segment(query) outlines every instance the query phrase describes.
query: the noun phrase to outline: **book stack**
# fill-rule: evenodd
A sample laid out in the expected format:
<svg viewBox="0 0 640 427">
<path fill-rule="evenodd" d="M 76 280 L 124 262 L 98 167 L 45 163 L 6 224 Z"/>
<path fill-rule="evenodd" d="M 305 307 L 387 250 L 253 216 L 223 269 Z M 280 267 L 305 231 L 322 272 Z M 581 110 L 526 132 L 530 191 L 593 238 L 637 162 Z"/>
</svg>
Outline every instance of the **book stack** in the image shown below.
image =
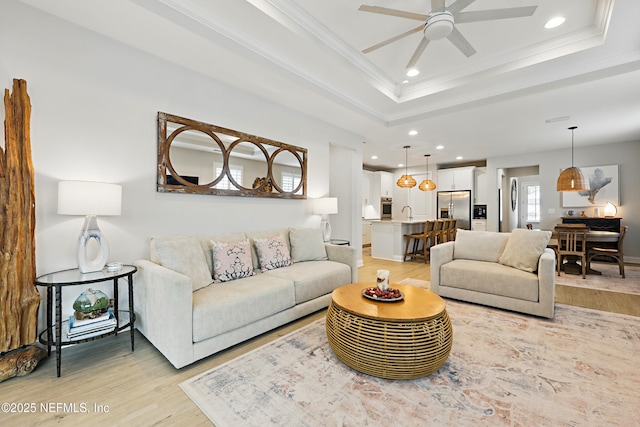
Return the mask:
<svg viewBox="0 0 640 427">
<path fill-rule="evenodd" d="M 69 339 L 76 340 L 89 338 L 113 331 L 117 325 L 117 321 L 111 309 L 96 318 L 89 318 L 80 320 L 76 319 L 74 315 L 70 316 L 67 334 Z"/>
</svg>

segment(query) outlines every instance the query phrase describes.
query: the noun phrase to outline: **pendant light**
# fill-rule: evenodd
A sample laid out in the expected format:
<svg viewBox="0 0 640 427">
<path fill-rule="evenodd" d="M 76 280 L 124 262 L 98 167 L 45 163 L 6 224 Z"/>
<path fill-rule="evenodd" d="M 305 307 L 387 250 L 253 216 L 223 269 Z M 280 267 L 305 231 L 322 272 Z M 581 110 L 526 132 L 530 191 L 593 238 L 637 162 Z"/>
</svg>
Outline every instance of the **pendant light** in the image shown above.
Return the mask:
<svg viewBox="0 0 640 427">
<path fill-rule="evenodd" d="M 404 146 L 405 152 L 405 174 L 400 177 L 397 182 L 397 185 L 402 188 L 411 188 L 415 186 L 417 182 L 412 176 L 408 174 L 408 164 L 407 166 L 408 158 L 408 150 L 411 146 Z"/>
<path fill-rule="evenodd" d="M 426 175 L 425 180 L 422 181 L 419 186 L 419 189 L 423 191 L 432 191 L 436 189 L 436 185 L 433 181 L 429 179 L 429 173 L 428 160 L 430 155 L 429 154 L 425 154 L 426 159 Z"/>
<path fill-rule="evenodd" d="M 573 126 L 568 128 L 572 133 L 572 166 L 562 171 L 557 181 L 557 191 L 562 192 L 576 192 L 589 191 L 589 183 L 579 168 L 574 167 L 573 155 L 574 151 L 574 131 L 578 126 Z"/>
</svg>

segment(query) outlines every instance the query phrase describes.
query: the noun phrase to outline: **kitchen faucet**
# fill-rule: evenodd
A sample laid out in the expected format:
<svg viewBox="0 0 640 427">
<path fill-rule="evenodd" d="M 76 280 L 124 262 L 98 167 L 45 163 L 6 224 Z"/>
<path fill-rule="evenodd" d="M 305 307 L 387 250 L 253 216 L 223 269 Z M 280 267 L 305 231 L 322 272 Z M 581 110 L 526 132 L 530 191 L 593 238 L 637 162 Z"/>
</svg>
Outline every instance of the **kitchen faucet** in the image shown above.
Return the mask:
<svg viewBox="0 0 640 427">
<path fill-rule="evenodd" d="M 411 206 L 407 205 L 405 205 L 404 207 L 403 205 L 402 212 L 406 211 L 405 210 L 405 208 L 409 208 L 409 220 L 411 221 L 413 219 L 412 214 L 412 210 Z"/>
</svg>

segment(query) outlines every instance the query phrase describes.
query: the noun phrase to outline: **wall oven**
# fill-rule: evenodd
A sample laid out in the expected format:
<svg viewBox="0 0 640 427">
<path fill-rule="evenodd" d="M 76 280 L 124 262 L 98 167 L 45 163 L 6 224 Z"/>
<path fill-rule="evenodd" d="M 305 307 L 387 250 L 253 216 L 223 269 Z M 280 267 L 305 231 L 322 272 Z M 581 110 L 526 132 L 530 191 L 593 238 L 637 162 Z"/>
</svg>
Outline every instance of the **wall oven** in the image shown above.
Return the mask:
<svg viewBox="0 0 640 427">
<path fill-rule="evenodd" d="M 381 219 L 392 219 L 392 198 L 388 197 L 381 197 L 380 215 Z"/>
</svg>

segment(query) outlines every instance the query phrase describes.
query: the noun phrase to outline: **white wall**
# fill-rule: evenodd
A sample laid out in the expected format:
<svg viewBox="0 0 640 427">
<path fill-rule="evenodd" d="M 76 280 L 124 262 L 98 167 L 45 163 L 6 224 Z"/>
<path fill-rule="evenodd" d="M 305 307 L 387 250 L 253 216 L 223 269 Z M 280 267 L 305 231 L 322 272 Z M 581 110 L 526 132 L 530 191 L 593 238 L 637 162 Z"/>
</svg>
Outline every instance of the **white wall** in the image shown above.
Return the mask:
<svg viewBox="0 0 640 427">
<path fill-rule="evenodd" d="M 622 218 L 621 224 L 629 227 L 625 241 L 625 259 L 629 262 L 640 262 L 640 194 L 636 188 L 640 180 L 640 170 L 638 163 L 640 156 L 640 141 L 617 143 L 575 148 L 575 166 L 586 167 L 619 164 L 620 192 L 620 203 L 617 216 Z M 567 209 L 562 207 L 561 193 L 556 192 L 557 178 L 561 170 L 569 166 L 571 161 L 571 149 L 564 149 L 523 155 L 491 158 L 487 160 L 487 175 L 496 177 L 498 168 L 506 169 L 519 167 L 538 166 L 541 189 L 541 218 L 540 227 L 544 229 L 552 229 L 561 219 Z M 497 179 L 488 179 L 488 229 L 495 232 L 498 226 Z M 502 195 L 508 199 L 508 187 Z"/>
<path fill-rule="evenodd" d="M 32 153 L 36 176 L 36 215 L 37 275 L 76 266 L 75 251 L 76 240 L 83 222 L 83 218 L 56 215 L 57 182 L 61 180 L 85 180 L 118 183 L 123 186 L 122 216 L 99 218 L 99 223 L 111 246 L 111 259 L 129 263 L 148 256 L 148 237 L 160 234 L 237 232 L 295 226 L 319 226 L 320 216 L 311 215 L 311 200 L 294 200 L 157 193 L 155 188 L 157 151 L 156 112 L 162 111 L 308 148 L 308 193 L 311 198 L 328 195 L 330 179 L 341 180 L 340 176 L 330 176 L 330 143 L 347 147 L 355 153 L 350 164 L 343 164 L 343 172 L 350 181 L 354 171 L 361 172 L 361 137 L 255 97 L 234 88 L 128 47 L 11 0 L 0 2 L 0 79 L 4 87 L 11 87 L 11 78 L 26 79 L 32 104 L 31 129 Z M 345 207 L 337 216 L 348 218 L 361 214 Z M 360 228 L 344 232 L 360 236 Z"/>
</svg>

